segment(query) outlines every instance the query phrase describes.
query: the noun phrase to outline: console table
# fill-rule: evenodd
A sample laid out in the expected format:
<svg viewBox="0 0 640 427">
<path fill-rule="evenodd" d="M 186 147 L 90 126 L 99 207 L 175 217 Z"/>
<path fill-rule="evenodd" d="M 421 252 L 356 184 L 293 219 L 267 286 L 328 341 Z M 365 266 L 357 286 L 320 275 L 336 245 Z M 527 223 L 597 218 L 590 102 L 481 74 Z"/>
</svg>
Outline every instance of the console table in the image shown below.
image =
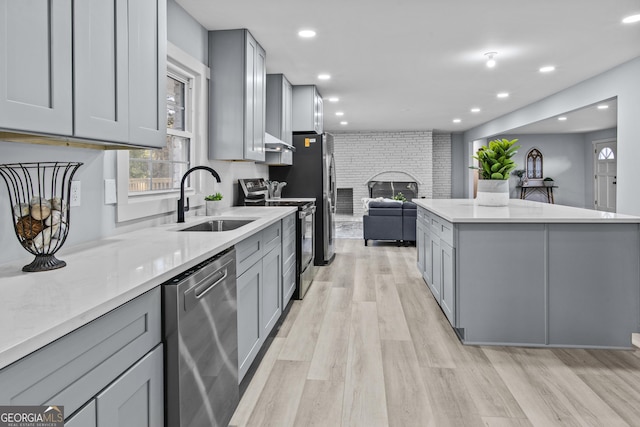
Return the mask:
<svg viewBox="0 0 640 427">
<path fill-rule="evenodd" d="M 519 185 L 515 187 L 520 189 L 520 199 L 525 200 L 529 194 L 539 193 L 546 197 L 548 203 L 554 204 L 553 188 L 559 188 L 556 186 L 548 186 L 533 184 L 534 185 L 521 186 Z"/>
</svg>

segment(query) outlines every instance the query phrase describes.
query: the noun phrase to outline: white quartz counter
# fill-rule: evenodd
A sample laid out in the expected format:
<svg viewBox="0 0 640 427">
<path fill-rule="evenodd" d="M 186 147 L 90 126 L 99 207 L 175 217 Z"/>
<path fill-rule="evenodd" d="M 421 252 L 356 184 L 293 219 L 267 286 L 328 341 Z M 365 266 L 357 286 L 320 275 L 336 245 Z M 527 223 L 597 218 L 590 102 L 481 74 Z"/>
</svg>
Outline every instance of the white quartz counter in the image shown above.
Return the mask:
<svg viewBox="0 0 640 427">
<path fill-rule="evenodd" d="M 471 199 L 412 199 L 413 202 L 452 223 L 582 223 L 640 223 L 640 217 L 558 205 L 517 199 L 511 199 L 507 207 L 491 207 L 479 206 Z"/>
<path fill-rule="evenodd" d="M 28 255 L 23 261 L 0 265 L 0 369 L 144 293 L 183 271 L 218 253 L 295 211 L 296 207 L 233 207 L 222 212 L 219 218 L 256 218 L 254 222 L 234 230 L 222 232 L 179 232 L 179 230 L 213 217 L 191 217 L 184 225 L 175 223 L 152 227 L 73 247 L 64 247 L 55 255 L 67 263 L 66 267 L 48 272 L 24 273 L 20 268 L 32 260 Z"/>
</svg>

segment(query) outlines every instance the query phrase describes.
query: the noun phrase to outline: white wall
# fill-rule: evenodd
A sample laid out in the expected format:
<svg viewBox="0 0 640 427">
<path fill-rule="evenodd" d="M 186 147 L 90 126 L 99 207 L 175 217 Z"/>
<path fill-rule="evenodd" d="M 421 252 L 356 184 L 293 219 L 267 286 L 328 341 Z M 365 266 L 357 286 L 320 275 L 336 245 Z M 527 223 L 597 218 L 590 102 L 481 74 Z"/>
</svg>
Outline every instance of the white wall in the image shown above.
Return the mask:
<svg viewBox="0 0 640 427">
<path fill-rule="evenodd" d="M 336 184 L 338 188 L 353 188 L 354 206 L 354 215 L 359 216 L 363 214 L 361 198 L 368 197 L 367 182 L 373 179 L 378 180 L 418 181 L 419 196 L 430 198 L 448 198 L 451 194 L 451 136 L 447 134 L 435 134 L 430 131 L 371 132 L 335 133 Z"/>
<path fill-rule="evenodd" d="M 607 99 L 617 96 L 618 102 L 618 159 L 617 212 L 626 214 L 640 215 L 640 197 L 637 197 L 637 189 L 640 184 L 640 177 L 637 173 L 637 160 L 640 156 L 640 145 L 637 140 L 640 133 L 640 74 L 640 57 L 628 62 L 530 105 L 474 128 L 464 133 L 464 140 L 467 147 L 472 140 L 509 132 L 509 130 Z M 463 177 L 455 177 L 464 181 L 468 181 L 468 173 L 465 168 Z"/>
</svg>

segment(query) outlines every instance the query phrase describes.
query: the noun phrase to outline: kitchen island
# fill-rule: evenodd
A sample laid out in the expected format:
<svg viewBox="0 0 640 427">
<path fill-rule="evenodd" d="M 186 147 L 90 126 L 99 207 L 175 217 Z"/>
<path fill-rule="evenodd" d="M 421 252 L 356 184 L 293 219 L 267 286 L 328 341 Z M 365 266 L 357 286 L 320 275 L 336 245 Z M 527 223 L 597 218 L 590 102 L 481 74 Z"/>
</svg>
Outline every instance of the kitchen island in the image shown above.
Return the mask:
<svg viewBox="0 0 640 427">
<path fill-rule="evenodd" d="M 418 206 L 417 233 L 418 266 L 427 284 L 463 343 L 476 344 L 597 348 L 631 348 L 632 333 L 640 331 L 640 218 L 631 216 L 514 199 L 505 207 L 479 207 L 471 199 L 451 199 L 445 200 L 413 199 Z"/>
</svg>

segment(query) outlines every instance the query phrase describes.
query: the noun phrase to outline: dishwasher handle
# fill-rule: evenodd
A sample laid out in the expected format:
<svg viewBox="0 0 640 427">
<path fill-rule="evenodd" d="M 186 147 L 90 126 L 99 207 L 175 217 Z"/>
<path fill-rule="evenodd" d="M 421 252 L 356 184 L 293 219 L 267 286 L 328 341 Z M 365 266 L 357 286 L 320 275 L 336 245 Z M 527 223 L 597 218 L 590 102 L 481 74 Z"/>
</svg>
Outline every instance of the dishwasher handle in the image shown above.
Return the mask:
<svg viewBox="0 0 640 427">
<path fill-rule="evenodd" d="M 198 300 L 202 298 L 219 284 L 229 277 L 229 265 L 236 260 L 230 260 L 218 269 L 201 280 L 193 286 L 192 286 L 184 292 L 184 308 L 186 312 L 198 304 Z"/>
</svg>

